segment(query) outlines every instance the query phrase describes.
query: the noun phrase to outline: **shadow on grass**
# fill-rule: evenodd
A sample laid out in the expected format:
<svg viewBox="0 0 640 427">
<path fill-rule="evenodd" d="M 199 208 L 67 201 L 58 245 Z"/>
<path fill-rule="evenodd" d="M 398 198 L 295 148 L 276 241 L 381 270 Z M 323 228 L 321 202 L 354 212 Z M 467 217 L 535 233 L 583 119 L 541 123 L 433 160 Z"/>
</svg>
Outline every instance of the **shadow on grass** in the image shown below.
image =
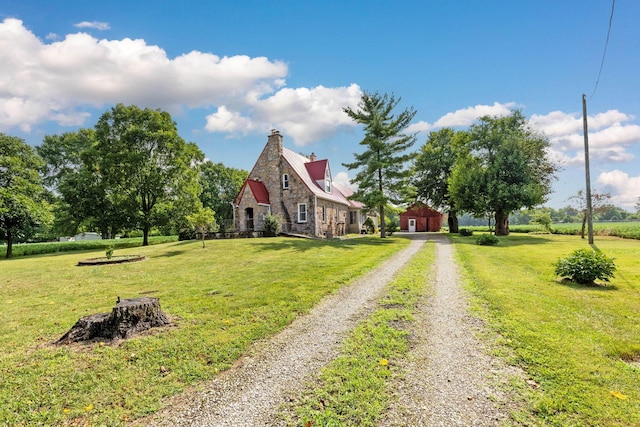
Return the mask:
<svg viewBox="0 0 640 427">
<path fill-rule="evenodd" d="M 254 246 L 259 250 L 263 251 L 292 250 L 298 252 L 302 252 L 325 246 L 329 246 L 349 250 L 364 245 L 371 246 L 375 246 L 391 244 L 392 240 L 382 239 L 378 237 L 364 237 L 362 238 L 340 239 L 331 239 L 325 240 L 317 239 L 285 238 L 279 238 L 277 241 L 269 239 L 262 239 Z"/>
<path fill-rule="evenodd" d="M 579 284 L 568 279 L 564 278 L 555 282 L 563 286 L 577 290 L 588 291 L 611 291 L 618 290 L 618 287 L 614 285 L 600 284 L 594 283 L 596 284 Z"/>
<path fill-rule="evenodd" d="M 497 248 L 502 247 L 529 245 L 536 245 L 548 243 L 552 241 L 552 239 L 546 238 L 536 234 L 536 237 L 521 235 L 512 235 L 506 236 L 498 236 L 499 242 L 497 245 L 493 246 Z M 476 240 L 477 237 L 484 233 L 474 233 L 473 236 L 466 237 L 460 236 L 457 234 L 448 234 L 453 243 L 458 244 L 464 244 L 477 245 Z M 490 249 L 492 246 L 484 246 Z"/>
<path fill-rule="evenodd" d="M 153 256 L 153 258 L 172 257 L 184 254 L 187 251 L 183 250 L 176 250 L 172 251 L 168 251 L 164 253 L 156 255 Z"/>
</svg>

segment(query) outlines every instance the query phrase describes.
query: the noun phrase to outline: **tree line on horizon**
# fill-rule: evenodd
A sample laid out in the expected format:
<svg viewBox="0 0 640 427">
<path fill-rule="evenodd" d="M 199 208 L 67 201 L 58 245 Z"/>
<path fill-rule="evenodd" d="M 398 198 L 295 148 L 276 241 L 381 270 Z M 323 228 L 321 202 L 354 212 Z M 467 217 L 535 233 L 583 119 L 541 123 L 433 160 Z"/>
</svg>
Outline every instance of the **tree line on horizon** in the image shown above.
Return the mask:
<svg viewBox="0 0 640 427">
<path fill-rule="evenodd" d="M 37 238 L 47 240 L 84 231 L 98 231 L 104 238 L 141 233 L 145 246 L 152 231 L 164 234 L 192 233 L 193 227 L 213 223 L 228 229 L 233 217 L 231 202 L 248 175 L 247 171 L 211 162 L 196 145 L 181 138 L 176 125 L 168 112 L 118 104 L 101 115 L 94 127 L 45 137 L 42 144 L 34 149 L 22 139 L 0 133 L 0 238 L 8 242 L 7 258 L 11 256 L 11 242 Z M 532 129 L 521 112 L 515 109 L 507 117 L 484 116 L 464 131 L 445 128 L 430 132 L 424 145 L 416 152 L 410 152 L 417 136 L 405 132 L 416 112 L 412 107 L 395 113 L 400 100 L 393 95 L 365 92 L 356 108 L 342 110 L 364 128 L 363 151 L 354 155 L 354 161 L 343 165 L 356 173 L 352 183 L 358 186 L 353 197 L 385 219 L 401 205 L 423 203 L 448 214 L 449 232 L 458 232 L 458 215 L 494 220 L 496 235 L 509 235 L 509 221 L 524 210 L 532 210 L 546 202 L 559 167 L 547 156 L 548 138 Z M 380 221 L 380 235 L 385 238 L 387 221 Z"/>
</svg>

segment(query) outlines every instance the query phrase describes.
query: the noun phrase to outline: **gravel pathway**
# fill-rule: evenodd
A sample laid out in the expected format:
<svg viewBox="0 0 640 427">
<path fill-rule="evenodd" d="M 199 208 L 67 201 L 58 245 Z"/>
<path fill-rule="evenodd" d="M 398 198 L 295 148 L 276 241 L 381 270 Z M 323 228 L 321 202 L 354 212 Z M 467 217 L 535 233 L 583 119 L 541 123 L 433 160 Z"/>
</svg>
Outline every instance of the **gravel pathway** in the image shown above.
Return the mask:
<svg viewBox="0 0 640 427">
<path fill-rule="evenodd" d="M 506 419 L 513 406 L 508 397 L 501 392 L 498 383 L 518 374 L 516 370 L 487 355 L 483 350 L 483 345 L 475 338 L 475 334 L 482 330 L 482 323 L 468 315 L 468 305 L 460 284 L 460 278 L 453 254 L 453 246 L 444 235 L 430 235 L 431 239 L 437 240 L 434 289 L 431 294 L 425 297 L 411 332 L 412 346 L 409 356 L 401 365 L 407 375 L 397 386 L 397 403 L 385 416 L 381 426 L 496 426 Z"/>
<path fill-rule="evenodd" d="M 170 426 L 272 426 L 282 423 L 274 417 L 280 406 L 300 391 L 305 382 L 336 356 L 344 337 L 372 307 L 373 303 L 390 280 L 422 246 L 427 235 L 416 235 L 416 239 L 411 241 L 410 245 L 353 284 L 322 300 L 309 314 L 298 319 L 289 327 L 271 339 L 257 345 L 233 367 L 210 382 L 201 390 L 192 390 L 170 399 L 166 407 L 152 417 L 138 421 L 137 425 Z"/>
<path fill-rule="evenodd" d="M 395 385 L 397 401 L 381 422 L 380 426 L 499 426 L 514 405 L 500 390 L 499 384 L 519 373 L 483 352 L 483 345 L 474 335 L 483 329 L 481 322 L 469 316 L 466 298 L 461 288 L 458 270 L 453 257 L 453 248 L 446 236 L 437 234 L 406 234 L 412 240 L 409 246 L 353 284 L 322 300 L 309 314 L 298 319 L 273 338 L 259 343 L 232 367 L 198 390 L 193 389 L 170 399 L 160 412 L 134 424 L 157 426 L 278 426 L 284 424 L 275 416 L 281 406 L 299 394 L 306 381 L 317 375 L 321 368 L 335 358 L 346 334 L 374 308 L 374 303 L 392 278 L 421 247 L 426 239 L 435 240 L 437 244 L 433 291 L 422 300 L 411 331 L 412 349 L 406 359 L 398 362 L 407 375 Z"/>
</svg>

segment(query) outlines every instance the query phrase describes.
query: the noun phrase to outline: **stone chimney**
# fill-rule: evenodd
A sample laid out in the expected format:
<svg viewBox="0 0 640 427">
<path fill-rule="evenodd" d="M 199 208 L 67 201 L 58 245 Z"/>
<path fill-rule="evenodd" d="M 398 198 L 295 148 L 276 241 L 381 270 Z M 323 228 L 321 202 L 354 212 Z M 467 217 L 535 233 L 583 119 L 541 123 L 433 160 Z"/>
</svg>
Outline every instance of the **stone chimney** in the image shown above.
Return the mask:
<svg viewBox="0 0 640 427">
<path fill-rule="evenodd" d="M 316 157 L 315 153 L 312 152 L 310 156 L 310 161 L 312 162 L 316 161 Z"/>
<path fill-rule="evenodd" d="M 282 154 L 283 142 L 283 138 L 279 131 L 273 128 L 270 135 L 269 135 L 267 144 L 270 148 L 270 150 L 274 150 L 274 154 L 279 158 Z"/>
</svg>

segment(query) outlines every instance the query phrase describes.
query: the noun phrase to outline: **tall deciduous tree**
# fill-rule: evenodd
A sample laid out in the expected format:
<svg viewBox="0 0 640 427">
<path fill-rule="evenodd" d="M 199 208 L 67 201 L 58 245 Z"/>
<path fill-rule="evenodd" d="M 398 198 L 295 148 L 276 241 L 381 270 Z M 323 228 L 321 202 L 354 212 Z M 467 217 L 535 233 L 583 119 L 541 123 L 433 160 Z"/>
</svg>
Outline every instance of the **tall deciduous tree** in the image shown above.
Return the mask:
<svg viewBox="0 0 640 427">
<path fill-rule="evenodd" d="M 122 220 L 136 224 L 143 232 L 143 245 L 148 245 L 148 237 L 152 226 L 160 225 L 170 217 L 166 214 L 176 205 L 184 202 L 193 204 L 200 192 L 197 167 L 204 157 L 203 153 L 192 143 L 187 143 L 179 136 L 176 125 L 169 113 L 157 110 L 145 109 L 119 104 L 103 114 L 96 125 L 96 150 L 100 171 L 105 178 L 106 190 L 121 214 Z"/>
<path fill-rule="evenodd" d="M 0 133 L 0 235 L 7 240 L 6 258 L 10 258 L 12 254 L 12 247 L 14 238 L 26 236 L 38 226 L 48 222 L 51 218 L 46 201 L 46 190 L 43 185 L 39 171 L 43 166 L 44 162 L 28 144 L 22 139 Z"/>
<path fill-rule="evenodd" d="M 415 143 L 415 135 L 408 135 L 403 133 L 417 112 L 412 108 L 406 109 L 396 115 L 392 112 L 401 100 L 392 95 L 365 92 L 355 110 L 349 107 L 344 109 L 345 113 L 357 123 L 364 125 L 365 137 L 359 144 L 367 148 L 361 153 L 354 154 L 355 162 L 342 164 L 349 169 L 358 171 L 352 182 L 358 186 L 352 198 L 361 202 L 370 208 L 378 210 L 380 219 L 380 238 L 386 238 L 385 225 L 385 207 L 388 202 L 400 202 L 401 195 L 406 187 L 411 171 L 405 167 L 410 158 L 410 154 L 406 151 Z"/>
<path fill-rule="evenodd" d="M 45 183 L 56 193 L 54 230 L 62 234 L 75 234 L 79 229 L 98 230 L 106 239 L 129 225 L 122 223 L 117 210 L 107 191 L 97 157 L 95 131 L 91 129 L 81 129 L 76 132 L 70 132 L 59 135 L 47 135 L 37 150 L 46 163 L 44 170 Z"/>
<path fill-rule="evenodd" d="M 516 110 L 506 117 L 483 117 L 469 129 L 470 137 L 466 152 L 455 165 L 449 182 L 451 195 L 459 208 L 479 216 L 491 214 L 495 217 L 495 235 L 509 235 L 508 218 L 510 213 L 521 208 L 531 208 L 544 202 L 551 191 L 551 183 L 558 169 L 548 157 L 547 150 L 550 144 L 547 138 L 531 129 L 522 113 Z"/>
<path fill-rule="evenodd" d="M 215 163 L 207 161 L 200 166 L 200 183 L 202 187 L 202 191 L 200 198 L 203 206 L 211 208 L 215 213 L 219 224 L 225 229 L 232 224 L 233 216 L 233 210 L 231 203 L 243 184 L 248 175 L 247 171 L 224 166 L 222 163 Z"/>
<path fill-rule="evenodd" d="M 414 175 L 412 182 L 415 189 L 417 199 L 425 202 L 435 208 L 447 209 L 448 213 L 448 220 L 449 232 L 454 233 L 458 232 L 457 208 L 449 190 L 449 178 L 461 152 L 465 147 L 470 135 L 466 132 L 456 131 L 450 128 L 444 128 L 437 131 L 430 132 L 426 143 L 421 147 L 413 163 Z"/>
</svg>

